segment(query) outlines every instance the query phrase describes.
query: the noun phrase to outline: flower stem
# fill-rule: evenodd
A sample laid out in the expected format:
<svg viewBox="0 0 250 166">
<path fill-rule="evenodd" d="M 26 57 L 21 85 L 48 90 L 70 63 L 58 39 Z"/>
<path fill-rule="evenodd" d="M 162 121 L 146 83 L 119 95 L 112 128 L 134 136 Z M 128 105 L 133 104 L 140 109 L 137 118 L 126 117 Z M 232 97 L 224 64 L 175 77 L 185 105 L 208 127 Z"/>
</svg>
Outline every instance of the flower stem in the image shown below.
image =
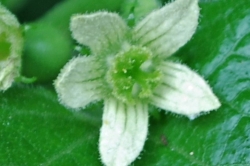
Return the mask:
<svg viewBox="0 0 250 166">
<path fill-rule="evenodd" d="M 125 0 L 122 6 L 121 10 L 121 14 L 124 19 L 127 20 L 128 25 L 132 27 L 137 23 L 144 17 L 154 10 L 155 10 L 161 7 L 162 3 L 161 4 L 160 0 L 148 0 L 146 4 L 145 1 L 146 0 Z"/>
</svg>

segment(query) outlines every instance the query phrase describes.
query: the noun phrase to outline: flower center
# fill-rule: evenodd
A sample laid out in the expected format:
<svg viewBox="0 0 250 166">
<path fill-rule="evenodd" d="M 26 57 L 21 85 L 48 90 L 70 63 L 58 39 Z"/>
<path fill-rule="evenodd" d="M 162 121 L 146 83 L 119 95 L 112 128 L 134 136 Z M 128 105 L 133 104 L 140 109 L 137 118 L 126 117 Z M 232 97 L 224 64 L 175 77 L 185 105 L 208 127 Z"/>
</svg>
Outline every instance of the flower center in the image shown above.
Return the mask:
<svg viewBox="0 0 250 166">
<path fill-rule="evenodd" d="M 108 82 L 111 86 L 112 90 L 112 94 L 118 99 L 124 102 L 132 103 L 138 99 L 145 99 L 149 98 L 152 94 L 152 92 L 159 82 L 161 77 L 161 73 L 154 64 L 152 53 L 147 49 L 145 48 L 132 46 L 128 51 L 118 53 L 113 61 L 112 65 L 108 72 L 107 79 L 108 77 Z"/>
<path fill-rule="evenodd" d="M 0 60 L 5 60 L 10 54 L 10 50 L 11 44 L 7 41 L 7 37 L 5 33 L 1 33 L 3 34 L 0 34 Z"/>
</svg>

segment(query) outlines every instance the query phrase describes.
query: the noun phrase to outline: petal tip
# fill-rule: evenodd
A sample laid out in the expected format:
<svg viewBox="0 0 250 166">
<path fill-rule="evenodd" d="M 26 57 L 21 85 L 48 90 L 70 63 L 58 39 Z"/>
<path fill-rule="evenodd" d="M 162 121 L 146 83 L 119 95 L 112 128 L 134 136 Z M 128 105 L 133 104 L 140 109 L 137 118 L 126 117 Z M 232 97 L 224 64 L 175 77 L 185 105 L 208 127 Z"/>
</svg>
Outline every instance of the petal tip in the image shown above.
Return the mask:
<svg viewBox="0 0 250 166">
<path fill-rule="evenodd" d="M 191 120 L 193 120 L 198 117 L 202 115 L 208 114 L 212 111 L 216 111 L 220 108 L 221 104 L 217 97 L 215 95 L 212 101 L 211 99 L 211 101 L 210 105 L 206 107 L 206 109 L 196 113 L 192 114 L 185 115 Z"/>
<path fill-rule="evenodd" d="M 146 17 L 140 22 L 136 26 L 134 29 L 134 40 L 141 44 L 141 45 L 149 47 L 155 54 L 163 58 L 169 57 L 170 56 L 190 40 L 195 32 L 198 25 L 199 12 L 198 1 L 196 0 L 177 0 L 167 4 L 160 9 L 153 12 Z"/>
</svg>

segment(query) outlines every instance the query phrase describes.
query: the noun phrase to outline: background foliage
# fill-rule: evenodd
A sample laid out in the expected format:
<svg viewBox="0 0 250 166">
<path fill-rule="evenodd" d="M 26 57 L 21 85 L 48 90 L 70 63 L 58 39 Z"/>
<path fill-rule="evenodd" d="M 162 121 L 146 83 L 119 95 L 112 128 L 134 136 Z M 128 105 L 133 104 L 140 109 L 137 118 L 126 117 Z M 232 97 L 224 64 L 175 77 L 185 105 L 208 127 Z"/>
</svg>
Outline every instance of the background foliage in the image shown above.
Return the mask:
<svg viewBox="0 0 250 166">
<path fill-rule="evenodd" d="M 179 58 L 186 64 L 195 70 L 207 80 L 222 103 L 221 108 L 208 114 L 191 121 L 184 117 L 176 116 L 172 114 L 166 114 L 162 111 L 152 108 L 152 115 L 150 119 L 149 134 L 143 151 L 133 165 L 158 166 L 246 166 L 250 165 L 250 47 L 250 0 L 200 0 L 199 4 L 201 9 L 200 23 L 197 31 L 190 42 L 178 51 L 175 56 Z M 98 152 L 98 144 L 99 130 L 101 126 L 102 102 L 91 105 L 86 109 L 79 112 L 74 112 L 62 106 L 58 102 L 56 93 L 51 85 L 29 85 L 15 84 L 12 88 L 0 94 L 0 165 L 6 166 L 61 165 L 59 166 L 77 165 L 96 166 L 101 165 Z M 45 12 L 42 7 L 36 5 L 34 1 L 26 1 L 20 9 L 15 8 L 14 12 L 18 14 L 22 22 L 31 21 L 23 13 L 32 2 L 32 10 L 41 8 Z M 98 0 L 89 2 L 89 10 L 92 3 L 98 3 Z M 59 1 L 47 1 L 52 4 L 59 4 Z"/>
</svg>

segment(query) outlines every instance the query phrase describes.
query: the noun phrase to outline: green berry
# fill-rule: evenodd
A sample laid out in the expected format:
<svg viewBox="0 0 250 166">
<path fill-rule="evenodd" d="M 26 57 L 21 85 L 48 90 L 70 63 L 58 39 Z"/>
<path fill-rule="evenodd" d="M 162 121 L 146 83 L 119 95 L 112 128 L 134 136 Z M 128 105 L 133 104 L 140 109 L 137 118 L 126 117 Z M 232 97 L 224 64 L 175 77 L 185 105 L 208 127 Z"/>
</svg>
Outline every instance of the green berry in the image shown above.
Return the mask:
<svg viewBox="0 0 250 166">
<path fill-rule="evenodd" d="M 60 70 L 65 64 L 72 56 L 72 43 L 71 39 L 59 30 L 52 26 L 48 24 L 38 23 L 33 24 L 25 26 L 24 35 L 25 39 L 24 46 L 24 50 L 22 66 L 22 74 L 26 77 L 35 77 L 37 80 L 37 82 L 44 83 L 52 81 L 59 74 Z"/>
</svg>

